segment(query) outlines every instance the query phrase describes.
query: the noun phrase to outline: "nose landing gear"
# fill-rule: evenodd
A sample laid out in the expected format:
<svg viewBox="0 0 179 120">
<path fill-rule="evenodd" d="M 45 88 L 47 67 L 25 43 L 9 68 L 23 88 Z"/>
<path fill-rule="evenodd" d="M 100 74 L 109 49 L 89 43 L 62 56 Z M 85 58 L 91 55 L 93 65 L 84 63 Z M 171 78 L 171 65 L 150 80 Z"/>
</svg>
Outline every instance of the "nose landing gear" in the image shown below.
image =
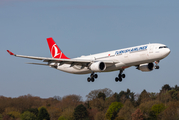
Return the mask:
<svg viewBox="0 0 179 120">
<path fill-rule="evenodd" d="M 87 81 L 89 82 L 91 82 L 89 81 L 94 82 L 95 79 L 99 77 L 98 76 L 96 73 L 95 75 L 93 71 L 90 76 L 90 77 L 87 78 Z"/>
<path fill-rule="evenodd" d="M 118 82 L 118 81 L 121 82 L 123 77 L 124 78 L 127 76 L 124 74 L 122 74 L 124 70 L 123 68 L 121 71 L 120 69 L 120 72 L 118 76 L 118 77 L 115 78 L 115 81 Z"/>
<path fill-rule="evenodd" d="M 159 65 L 159 61 L 155 61 L 155 65 L 156 63 L 155 68 L 155 69 L 159 69 L 158 63 Z"/>
</svg>

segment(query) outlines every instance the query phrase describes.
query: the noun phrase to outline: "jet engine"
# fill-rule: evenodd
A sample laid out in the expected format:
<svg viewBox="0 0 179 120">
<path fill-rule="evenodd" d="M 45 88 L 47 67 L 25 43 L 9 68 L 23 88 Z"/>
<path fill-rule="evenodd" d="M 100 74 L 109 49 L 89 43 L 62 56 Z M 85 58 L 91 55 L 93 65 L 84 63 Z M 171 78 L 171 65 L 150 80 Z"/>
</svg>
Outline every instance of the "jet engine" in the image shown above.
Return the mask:
<svg viewBox="0 0 179 120">
<path fill-rule="evenodd" d="M 142 71 L 143 72 L 152 71 L 154 67 L 154 64 L 152 63 L 144 63 L 146 64 L 141 64 L 136 68 Z"/>
<path fill-rule="evenodd" d="M 105 70 L 106 68 L 106 66 L 104 62 L 95 62 L 91 64 L 90 69 L 94 72 L 100 72 Z"/>
</svg>

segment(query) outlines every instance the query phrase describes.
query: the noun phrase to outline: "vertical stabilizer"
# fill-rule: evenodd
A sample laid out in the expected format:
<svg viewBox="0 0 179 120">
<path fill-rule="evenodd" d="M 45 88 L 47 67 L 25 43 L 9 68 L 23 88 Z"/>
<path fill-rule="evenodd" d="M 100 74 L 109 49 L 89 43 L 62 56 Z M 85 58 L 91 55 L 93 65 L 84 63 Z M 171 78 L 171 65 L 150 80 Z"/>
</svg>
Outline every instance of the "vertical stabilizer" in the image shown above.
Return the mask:
<svg viewBox="0 0 179 120">
<path fill-rule="evenodd" d="M 69 58 L 65 56 L 56 44 L 52 37 L 48 38 L 47 39 L 48 44 L 50 51 L 50 52 L 53 58 L 65 59 L 69 59 Z"/>
</svg>

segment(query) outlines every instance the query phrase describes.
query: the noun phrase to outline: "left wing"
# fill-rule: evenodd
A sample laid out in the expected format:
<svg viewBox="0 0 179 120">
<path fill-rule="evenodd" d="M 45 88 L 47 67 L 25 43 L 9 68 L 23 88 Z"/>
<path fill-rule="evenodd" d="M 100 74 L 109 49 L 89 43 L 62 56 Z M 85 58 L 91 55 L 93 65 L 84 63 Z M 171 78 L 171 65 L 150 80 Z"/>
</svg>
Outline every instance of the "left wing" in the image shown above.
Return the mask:
<svg viewBox="0 0 179 120">
<path fill-rule="evenodd" d="M 29 59 L 42 60 L 43 62 L 54 63 L 52 62 L 56 63 L 60 63 L 60 65 L 65 64 L 69 64 L 73 65 L 71 64 L 75 65 L 76 64 L 87 65 L 94 62 L 96 62 L 99 60 L 82 59 L 66 59 L 52 58 L 41 57 L 31 56 L 19 55 L 15 54 L 8 50 L 6 51 L 11 55 L 18 57 L 27 58 Z M 101 62 L 104 62 L 106 64 L 114 64 L 119 62 L 117 62 L 108 60 L 104 60 Z M 29 63 L 32 64 L 42 65 L 46 65 L 48 64 L 33 63 Z"/>
</svg>

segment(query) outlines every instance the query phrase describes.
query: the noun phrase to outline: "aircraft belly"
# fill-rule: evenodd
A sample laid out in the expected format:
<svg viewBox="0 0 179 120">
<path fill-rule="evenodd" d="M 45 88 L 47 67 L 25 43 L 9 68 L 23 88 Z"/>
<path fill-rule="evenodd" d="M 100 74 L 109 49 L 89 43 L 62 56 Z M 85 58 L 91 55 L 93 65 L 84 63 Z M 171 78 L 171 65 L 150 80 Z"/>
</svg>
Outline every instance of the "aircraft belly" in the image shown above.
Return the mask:
<svg viewBox="0 0 179 120">
<path fill-rule="evenodd" d="M 91 69 L 90 71 L 89 69 L 85 67 L 80 69 L 70 65 L 66 64 L 60 66 L 58 66 L 57 69 L 62 71 L 65 72 L 71 73 L 74 74 L 86 74 L 91 73 Z"/>
</svg>

